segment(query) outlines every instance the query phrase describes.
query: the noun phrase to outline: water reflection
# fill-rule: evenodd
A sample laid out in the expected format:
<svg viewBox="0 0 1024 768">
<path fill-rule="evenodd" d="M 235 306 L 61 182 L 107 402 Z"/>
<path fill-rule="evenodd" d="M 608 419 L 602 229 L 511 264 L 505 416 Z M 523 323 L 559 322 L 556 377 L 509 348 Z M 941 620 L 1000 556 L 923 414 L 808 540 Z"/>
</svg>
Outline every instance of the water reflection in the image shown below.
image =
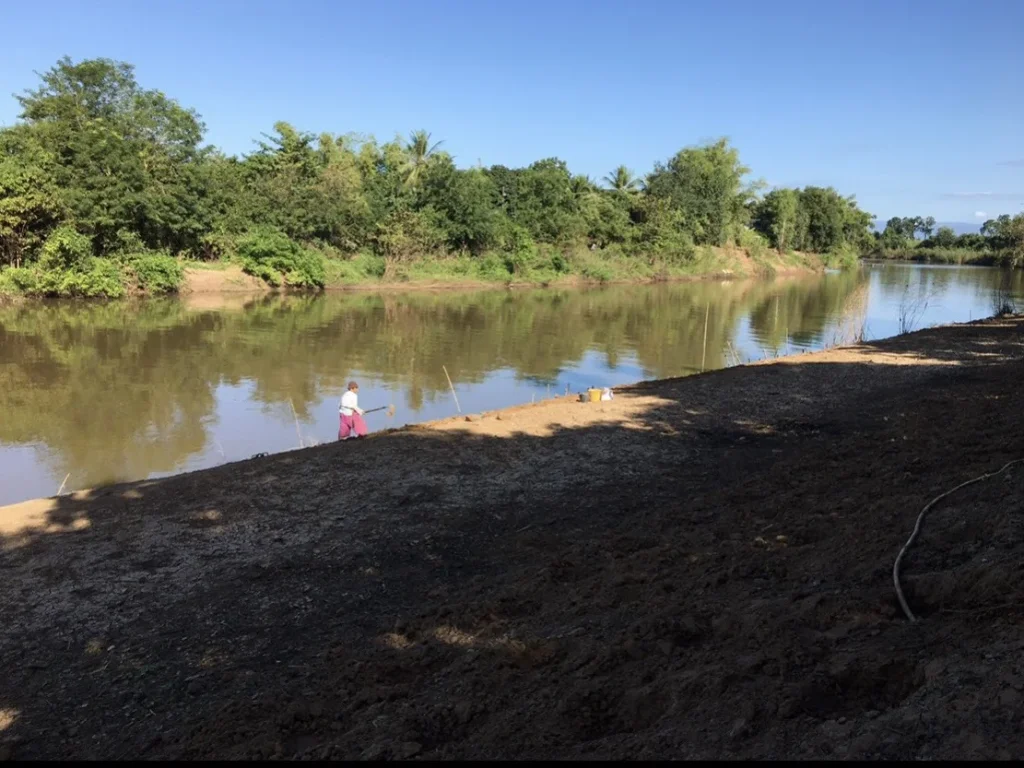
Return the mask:
<svg viewBox="0 0 1024 768">
<path fill-rule="evenodd" d="M 53 493 L 69 472 L 69 489 L 192 469 L 332 438 L 336 431 L 335 401 L 348 378 L 359 378 L 364 406 L 396 403 L 398 417 L 371 421 L 371 429 L 451 415 L 454 410 L 442 365 L 454 378 L 464 410 L 493 409 L 588 385 L 614 385 L 645 378 L 677 376 L 801 348 L 810 349 L 848 340 L 865 328 L 875 337 L 896 333 L 897 305 L 915 290 L 931 298 L 920 325 L 989 315 L 1000 274 L 994 270 L 887 265 L 822 277 L 753 282 L 710 282 L 656 286 L 619 286 L 586 290 L 244 298 L 221 297 L 98 304 L 57 302 L 0 308 L 0 503 Z M 1020 274 L 1012 290 L 1021 295 Z"/>
</svg>

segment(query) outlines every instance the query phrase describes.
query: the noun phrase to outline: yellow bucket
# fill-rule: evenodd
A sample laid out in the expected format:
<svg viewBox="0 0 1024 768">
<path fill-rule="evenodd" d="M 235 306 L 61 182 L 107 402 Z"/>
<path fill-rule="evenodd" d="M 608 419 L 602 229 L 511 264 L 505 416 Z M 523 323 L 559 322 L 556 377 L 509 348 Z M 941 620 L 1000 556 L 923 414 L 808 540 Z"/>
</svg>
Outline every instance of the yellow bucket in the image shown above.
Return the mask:
<svg viewBox="0 0 1024 768">
<path fill-rule="evenodd" d="M 601 400 L 602 390 L 598 388 L 588 388 L 589 402 L 598 402 Z"/>
</svg>

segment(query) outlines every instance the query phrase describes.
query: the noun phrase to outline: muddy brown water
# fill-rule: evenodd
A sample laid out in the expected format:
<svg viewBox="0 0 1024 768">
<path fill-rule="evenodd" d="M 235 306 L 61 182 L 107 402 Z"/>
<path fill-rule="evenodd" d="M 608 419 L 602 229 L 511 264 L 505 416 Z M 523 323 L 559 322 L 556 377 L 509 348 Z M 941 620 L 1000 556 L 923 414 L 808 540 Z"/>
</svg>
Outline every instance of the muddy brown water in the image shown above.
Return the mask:
<svg viewBox="0 0 1024 768">
<path fill-rule="evenodd" d="M 463 413 L 491 410 L 567 392 L 695 373 L 763 358 L 847 343 L 859 336 L 881 338 L 932 325 L 987 317 L 1006 299 L 1024 307 L 1024 276 L 992 269 L 869 263 L 852 272 L 758 281 L 717 281 L 651 286 L 393 294 L 330 294 L 312 297 L 200 295 L 178 299 L 100 303 L 46 302 L 0 307 L 0 504 L 41 496 L 119 481 L 164 476 L 335 439 L 337 430 L 337 402 L 345 382 L 357 379 L 363 408 L 395 404 L 394 418 L 381 412 L 367 416 L 371 430 L 455 415 L 457 409 L 444 370 L 450 375 Z"/>
</svg>

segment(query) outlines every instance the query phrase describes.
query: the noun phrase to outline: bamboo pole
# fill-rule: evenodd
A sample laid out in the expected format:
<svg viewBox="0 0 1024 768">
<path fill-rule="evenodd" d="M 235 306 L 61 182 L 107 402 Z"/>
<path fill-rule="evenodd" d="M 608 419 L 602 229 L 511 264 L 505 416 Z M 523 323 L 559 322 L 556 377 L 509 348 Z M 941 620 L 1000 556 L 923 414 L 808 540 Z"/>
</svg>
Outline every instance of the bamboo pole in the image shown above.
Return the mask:
<svg viewBox="0 0 1024 768">
<path fill-rule="evenodd" d="M 461 409 L 454 386 L 445 366 L 443 365 L 442 367 L 444 371 L 450 387 L 458 412 L 461 413 Z"/>
</svg>

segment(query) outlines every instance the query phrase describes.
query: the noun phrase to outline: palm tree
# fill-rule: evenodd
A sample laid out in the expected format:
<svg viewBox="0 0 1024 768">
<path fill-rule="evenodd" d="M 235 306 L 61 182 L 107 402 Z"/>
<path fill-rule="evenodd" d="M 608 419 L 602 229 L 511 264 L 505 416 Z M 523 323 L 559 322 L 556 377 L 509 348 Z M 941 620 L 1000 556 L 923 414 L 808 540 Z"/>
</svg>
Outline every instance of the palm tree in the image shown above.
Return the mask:
<svg viewBox="0 0 1024 768">
<path fill-rule="evenodd" d="M 622 164 L 616 168 L 607 176 L 603 179 L 613 190 L 621 192 L 630 192 L 635 191 L 640 188 L 640 180 L 636 178 L 632 171 Z"/>
<path fill-rule="evenodd" d="M 578 200 L 583 198 L 587 194 L 594 191 L 596 187 L 590 177 L 585 175 L 580 175 L 571 177 L 570 186 L 574 198 Z"/>
<path fill-rule="evenodd" d="M 405 147 L 405 151 L 408 157 L 408 166 L 406 172 L 406 183 L 411 186 L 415 185 L 423 171 L 430 161 L 436 154 L 443 140 L 430 145 L 431 134 L 423 129 L 411 133 L 409 141 Z"/>
</svg>

